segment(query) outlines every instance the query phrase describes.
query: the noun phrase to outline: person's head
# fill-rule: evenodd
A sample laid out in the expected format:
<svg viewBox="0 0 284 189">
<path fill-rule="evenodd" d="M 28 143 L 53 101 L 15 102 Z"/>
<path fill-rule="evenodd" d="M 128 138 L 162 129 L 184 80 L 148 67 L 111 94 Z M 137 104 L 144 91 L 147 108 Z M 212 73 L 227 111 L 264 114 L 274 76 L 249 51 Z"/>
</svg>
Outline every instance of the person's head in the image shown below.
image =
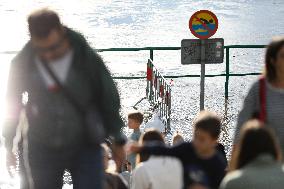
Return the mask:
<svg viewBox="0 0 284 189">
<path fill-rule="evenodd" d="M 144 116 L 143 115 L 141 112 L 131 112 L 133 113 L 129 113 L 128 116 L 128 127 L 131 129 L 139 129 L 141 124 L 143 123 Z"/>
<path fill-rule="evenodd" d="M 127 171 L 130 172 L 132 171 L 132 167 L 131 162 L 130 162 L 127 160 L 125 160 L 122 164 L 121 172 Z"/>
<path fill-rule="evenodd" d="M 173 145 L 176 145 L 181 143 L 184 142 L 184 139 L 182 135 L 177 132 L 173 135 Z"/>
<path fill-rule="evenodd" d="M 221 130 L 221 121 L 220 119 L 215 113 L 207 111 L 201 111 L 197 117 L 194 122 L 194 133 L 193 142 L 192 140 L 195 149 L 197 153 L 202 154 L 209 152 L 207 151 L 211 151 L 216 147 Z"/>
<path fill-rule="evenodd" d="M 125 170 L 128 170 L 126 171 L 131 172 L 132 168 L 132 166 L 130 162 L 128 161 L 126 161 L 125 164 Z"/>
<path fill-rule="evenodd" d="M 266 51 L 265 60 L 265 75 L 269 82 L 274 82 L 280 79 L 279 75 L 282 74 L 284 74 L 284 37 L 278 37 L 280 38 L 275 38 L 268 46 Z"/>
<path fill-rule="evenodd" d="M 252 161 L 260 155 L 265 154 L 271 155 L 275 161 L 280 160 L 281 156 L 280 148 L 277 141 L 275 136 L 269 127 L 257 120 L 251 120 L 246 123 L 242 128 L 240 135 L 240 142 L 236 145 L 236 149 L 232 155 L 232 161 L 231 170 L 239 169 L 243 167 Z"/>
<path fill-rule="evenodd" d="M 164 139 L 162 135 L 159 131 L 152 129 L 147 130 L 144 134 L 142 134 L 139 140 L 139 143 L 142 145 L 146 145 L 147 143 L 158 142 L 164 144 L 165 144 L 165 143 Z M 137 160 L 137 163 L 140 163 L 148 160 L 149 159 L 149 155 L 148 154 L 140 153 Z"/>
<path fill-rule="evenodd" d="M 61 24 L 60 19 L 56 12 L 46 9 L 40 9 L 30 14 L 28 18 L 28 27 L 31 39 L 32 46 L 37 54 L 42 60 L 47 62 L 55 60 L 61 57 L 66 53 L 69 48 L 69 43 L 66 36 L 66 31 L 65 27 Z"/>
</svg>

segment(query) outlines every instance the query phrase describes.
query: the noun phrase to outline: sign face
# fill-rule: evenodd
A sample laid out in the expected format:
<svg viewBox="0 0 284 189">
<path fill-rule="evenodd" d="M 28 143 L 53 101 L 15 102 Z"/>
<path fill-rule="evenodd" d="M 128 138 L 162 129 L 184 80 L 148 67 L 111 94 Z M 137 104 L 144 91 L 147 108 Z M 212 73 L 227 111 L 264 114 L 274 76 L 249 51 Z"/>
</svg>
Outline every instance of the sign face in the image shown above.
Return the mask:
<svg viewBox="0 0 284 189">
<path fill-rule="evenodd" d="M 201 64 L 201 40 L 199 39 L 183 39 L 181 42 L 181 63 L 185 65 L 190 64 Z M 208 39 L 204 40 L 205 52 L 205 56 L 203 61 L 206 63 L 212 63 L 210 64 L 217 63 L 222 63 L 224 58 L 224 39 L 222 38 L 211 38 L 213 39 Z"/>
<path fill-rule="evenodd" d="M 206 10 L 201 10 L 199 11 L 194 13 L 191 17 L 189 21 L 189 27 L 192 34 L 196 37 L 200 39 L 207 39 L 214 35 L 216 32 L 218 28 L 218 20 L 215 14 L 210 11 Z"/>
</svg>

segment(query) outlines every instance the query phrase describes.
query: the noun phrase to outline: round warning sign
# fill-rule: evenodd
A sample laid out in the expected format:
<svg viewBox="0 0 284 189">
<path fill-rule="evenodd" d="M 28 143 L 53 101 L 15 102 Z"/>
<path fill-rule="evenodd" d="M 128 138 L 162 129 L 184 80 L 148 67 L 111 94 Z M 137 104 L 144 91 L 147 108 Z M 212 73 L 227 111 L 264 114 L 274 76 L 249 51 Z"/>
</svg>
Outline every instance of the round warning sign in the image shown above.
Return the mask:
<svg viewBox="0 0 284 189">
<path fill-rule="evenodd" d="M 214 35 L 216 32 L 218 28 L 218 20 L 215 14 L 210 11 L 206 10 L 202 10 L 195 12 L 191 17 L 189 21 L 189 27 L 192 34 L 196 37 L 200 39 L 207 39 Z"/>
</svg>

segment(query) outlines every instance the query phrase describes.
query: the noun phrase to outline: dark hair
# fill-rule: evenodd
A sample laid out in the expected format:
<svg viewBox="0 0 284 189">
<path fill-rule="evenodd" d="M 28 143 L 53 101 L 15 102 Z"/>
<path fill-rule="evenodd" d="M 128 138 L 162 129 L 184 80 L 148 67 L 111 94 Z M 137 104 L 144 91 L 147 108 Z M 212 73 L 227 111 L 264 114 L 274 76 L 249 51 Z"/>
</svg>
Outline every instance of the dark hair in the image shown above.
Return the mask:
<svg viewBox="0 0 284 189">
<path fill-rule="evenodd" d="M 274 40 L 267 46 L 265 58 L 265 75 L 269 82 L 272 82 L 276 80 L 277 78 L 275 63 L 276 62 L 278 53 L 283 46 L 284 48 L 284 39 L 283 37 Z"/>
<path fill-rule="evenodd" d="M 147 130 L 143 135 L 141 135 L 139 142 L 140 144 L 144 145 L 148 143 L 154 142 L 158 142 L 164 144 L 165 144 L 164 139 L 162 135 L 159 131 L 153 129 L 149 129 L 151 130 Z M 137 163 L 143 162 L 148 160 L 150 156 L 149 154 L 143 153 L 139 153 L 139 156 L 137 158 Z"/>
<path fill-rule="evenodd" d="M 210 134 L 211 137 L 215 139 L 218 139 L 219 136 L 221 131 L 221 121 L 220 119 L 215 113 L 207 111 L 201 111 L 194 122 L 195 129 L 200 129 Z"/>
<path fill-rule="evenodd" d="M 252 120 L 248 122 L 242 127 L 240 141 L 235 150 L 232 156 L 232 164 L 231 168 L 232 170 L 239 169 L 243 167 L 252 161 L 257 157 L 262 154 L 268 154 L 272 156 L 275 160 L 280 160 L 281 158 L 281 154 L 279 145 L 273 132 L 269 129 L 267 125 L 265 125 L 259 121 L 257 120 Z"/>
<path fill-rule="evenodd" d="M 132 119 L 135 120 L 140 124 L 142 124 L 144 117 L 142 113 L 140 112 L 133 112 L 128 114 L 128 119 Z"/>
<path fill-rule="evenodd" d="M 59 31 L 62 29 L 62 25 L 60 21 L 60 19 L 57 13 L 51 10 L 45 9 L 41 9 L 39 10 L 38 10 L 29 15 L 28 20 L 28 26 L 31 37 L 41 38 L 39 39 L 45 38 L 49 35 L 51 31 L 55 29 Z"/>
</svg>

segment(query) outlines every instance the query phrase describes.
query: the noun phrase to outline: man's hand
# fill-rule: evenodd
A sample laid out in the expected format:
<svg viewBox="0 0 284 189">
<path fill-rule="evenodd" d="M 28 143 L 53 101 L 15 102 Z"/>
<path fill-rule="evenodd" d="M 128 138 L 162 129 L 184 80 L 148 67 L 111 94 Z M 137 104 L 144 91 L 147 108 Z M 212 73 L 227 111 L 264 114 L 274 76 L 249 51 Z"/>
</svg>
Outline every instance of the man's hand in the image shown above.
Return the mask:
<svg viewBox="0 0 284 189">
<path fill-rule="evenodd" d="M 15 154 L 11 151 L 7 151 L 6 154 L 6 166 L 7 170 L 11 177 L 12 177 L 16 174 L 14 174 L 16 169 L 17 163 L 17 159 Z"/>
</svg>

